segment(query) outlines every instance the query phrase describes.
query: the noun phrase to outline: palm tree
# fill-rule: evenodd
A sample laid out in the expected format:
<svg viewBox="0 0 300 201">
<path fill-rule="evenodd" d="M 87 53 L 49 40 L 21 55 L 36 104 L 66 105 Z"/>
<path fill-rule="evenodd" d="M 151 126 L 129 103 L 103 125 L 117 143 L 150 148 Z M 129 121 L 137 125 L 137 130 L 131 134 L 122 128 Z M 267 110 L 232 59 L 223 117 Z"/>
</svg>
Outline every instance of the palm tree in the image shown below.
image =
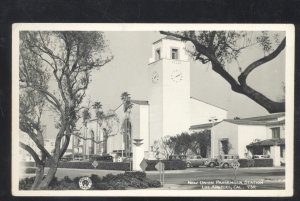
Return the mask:
<svg viewBox="0 0 300 201">
<path fill-rule="evenodd" d="M 124 135 L 123 140 L 125 144 L 125 152 L 127 157 L 128 155 L 128 151 L 131 152 L 131 124 L 130 117 L 131 109 L 133 105 L 131 101 L 130 95 L 128 92 L 124 92 L 121 94 L 121 98 L 123 105 L 123 110 L 125 114 L 124 121 L 123 119 L 122 127 L 124 131 Z"/>
<path fill-rule="evenodd" d="M 90 115 L 89 108 L 88 110 L 87 108 L 83 110 L 82 115 L 84 127 L 83 138 L 86 138 L 87 136 L 87 122 L 91 117 L 91 113 Z M 86 139 L 83 143 L 84 147 L 83 145 L 83 154 L 85 158 L 86 152 Z"/>
</svg>

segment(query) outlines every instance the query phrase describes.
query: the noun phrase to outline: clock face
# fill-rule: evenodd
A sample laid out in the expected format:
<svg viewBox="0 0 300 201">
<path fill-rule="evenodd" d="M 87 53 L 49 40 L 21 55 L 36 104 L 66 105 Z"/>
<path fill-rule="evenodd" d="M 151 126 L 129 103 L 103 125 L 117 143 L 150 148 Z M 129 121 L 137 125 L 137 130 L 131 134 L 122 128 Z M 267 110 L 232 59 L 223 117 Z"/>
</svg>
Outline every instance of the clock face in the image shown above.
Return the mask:
<svg viewBox="0 0 300 201">
<path fill-rule="evenodd" d="M 178 70 L 174 70 L 171 75 L 171 79 L 175 82 L 179 82 L 183 80 L 183 75 L 181 71 L 177 69 Z"/>
<path fill-rule="evenodd" d="M 152 81 L 153 83 L 157 83 L 157 82 L 159 79 L 159 75 L 157 71 L 154 71 L 152 75 Z"/>
</svg>

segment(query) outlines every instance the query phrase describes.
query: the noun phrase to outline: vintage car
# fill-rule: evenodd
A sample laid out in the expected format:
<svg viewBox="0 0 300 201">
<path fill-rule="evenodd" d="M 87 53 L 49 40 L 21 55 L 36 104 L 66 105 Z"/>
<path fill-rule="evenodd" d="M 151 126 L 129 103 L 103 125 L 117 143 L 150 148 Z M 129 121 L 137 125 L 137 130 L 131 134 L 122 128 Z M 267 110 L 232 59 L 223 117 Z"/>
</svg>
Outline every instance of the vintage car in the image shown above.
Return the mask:
<svg viewBox="0 0 300 201">
<path fill-rule="evenodd" d="M 220 167 L 227 168 L 231 167 L 233 162 L 236 161 L 238 161 L 239 157 L 238 155 L 231 154 L 229 155 L 221 155 L 215 158 L 212 158 L 208 160 L 205 162 L 205 166 L 210 167 L 214 167 L 218 166 Z"/>
<path fill-rule="evenodd" d="M 203 158 L 203 157 L 199 155 L 194 155 L 196 156 L 191 156 L 186 158 L 186 163 L 187 167 L 194 167 L 205 166 L 205 162 L 208 161 L 208 158 Z"/>
</svg>

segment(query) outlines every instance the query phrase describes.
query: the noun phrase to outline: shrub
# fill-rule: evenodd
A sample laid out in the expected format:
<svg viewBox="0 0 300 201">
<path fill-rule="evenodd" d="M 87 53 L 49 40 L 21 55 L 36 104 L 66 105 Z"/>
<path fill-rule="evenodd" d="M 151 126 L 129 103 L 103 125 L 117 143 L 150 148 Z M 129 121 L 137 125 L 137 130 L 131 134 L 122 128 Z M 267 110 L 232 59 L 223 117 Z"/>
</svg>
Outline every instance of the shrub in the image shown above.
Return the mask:
<svg viewBox="0 0 300 201">
<path fill-rule="evenodd" d="M 165 165 L 165 170 L 182 170 L 186 169 L 186 162 L 181 160 L 161 160 Z M 147 171 L 152 170 L 156 170 L 155 165 L 160 161 L 156 160 L 148 160 L 147 162 L 148 166 L 146 168 Z"/>
<path fill-rule="evenodd" d="M 255 163 L 253 159 L 239 159 L 238 162 L 240 163 L 240 167 L 254 167 L 254 163 Z"/>
<path fill-rule="evenodd" d="M 121 190 L 125 189 L 129 187 L 141 189 L 152 187 L 160 187 L 160 182 L 155 180 L 152 180 L 146 177 L 146 174 L 142 172 L 125 172 L 124 174 L 120 174 L 116 175 L 109 174 L 105 176 L 102 178 L 102 182 L 98 186 L 98 190 L 102 190 L 103 184 L 106 184 L 105 189 L 114 190 Z"/>
<path fill-rule="evenodd" d="M 156 180 L 152 180 L 146 177 L 146 174 L 143 172 L 125 172 L 124 174 L 120 174 L 116 175 L 109 174 L 101 178 L 97 175 L 93 174 L 89 177 L 91 178 L 93 184 L 91 190 L 123 190 L 127 188 L 136 188 L 140 189 L 147 188 L 156 188 L 161 186 L 160 182 Z M 80 190 L 79 184 L 79 180 L 83 177 L 75 177 L 73 180 L 66 176 L 62 180 L 58 180 L 55 176 L 50 183 L 48 188 L 42 189 L 45 190 Z M 33 183 L 35 177 L 31 177 L 20 180 L 19 185 L 20 190 L 29 190 Z"/>
<path fill-rule="evenodd" d="M 25 178 L 19 181 L 19 190 L 30 190 L 31 187 L 34 182 L 35 178 L 36 177 L 28 177 L 30 178 Z"/>
<path fill-rule="evenodd" d="M 119 162 L 98 162 L 98 167 L 97 165 L 96 169 L 113 170 L 123 170 L 125 171 L 130 169 L 130 165 L 129 163 Z M 95 169 L 92 164 L 91 162 L 61 162 L 58 164 L 58 168 L 66 168 L 83 169 Z"/>
<path fill-rule="evenodd" d="M 265 159 L 254 159 L 254 167 L 273 167 L 273 159 L 269 158 Z"/>
<path fill-rule="evenodd" d="M 30 174 L 35 174 L 36 172 L 36 168 L 34 167 L 26 167 L 25 169 L 25 173 Z"/>
<path fill-rule="evenodd" d="M 130 166 L 129 162 L 98 162 L 98 167 L 97 165 L 96 169 L 111 170 L 122 170 L 126 171 L 130 170 Z M 87 162 L 80 161 L 76 162 L 59 162 L 58 167 L 59 168 L 65 168 L 84 169 L 95 169 L 92 164 L 92 162 Z M 161 160 L 165 165 L 165 170 L 181 170 L 186 169 L 186 165 L 185 161 L 179 160 Z M 158 162 L 158 160 L 147 160 L 148 165 L 146 169 L 147 171 L 150 170 L 156 170 L 155 166 Z M 34 167 L 36 163 L 32 162 L 27 162 L 26 161 L 25 166 L 30 167 Z M 46 163 L 46 167 L 49 167 L 48 163 L 47 165 Z"/>
<path fill-rule="evenodd" d="M 31 161 L 23 161 L 25 162 L 21 162 L 21 166 L 28 167 L 36 167 L 36 166 L 35 162 Z"/>
</svg>

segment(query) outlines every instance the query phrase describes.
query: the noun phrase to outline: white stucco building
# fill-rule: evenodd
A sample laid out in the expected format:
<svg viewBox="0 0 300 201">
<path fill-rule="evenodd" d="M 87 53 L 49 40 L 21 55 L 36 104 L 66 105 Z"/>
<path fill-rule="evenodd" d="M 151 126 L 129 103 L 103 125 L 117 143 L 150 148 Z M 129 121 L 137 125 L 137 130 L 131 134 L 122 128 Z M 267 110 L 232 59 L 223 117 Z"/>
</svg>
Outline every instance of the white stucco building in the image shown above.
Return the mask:
<svg viewBox="0 0 300 201">
<path fill-rule="evenodd" d="M 143 139 L 143 149 L 147 152 L 151 151 L 151 147 L 155 141 L 160 139 L 165 136 L 171 136 L 185 132 L 189 132 L 191 126 L 197 124 L 204 124 L 209 122 L 210 117 L 214 116 L 219 120 L 227 119 L 227 110 L 210 104 L 193 97 L 190 92 L 191 81 L 190 76 L 190 64 L 189 57 L 185 50 L 185 43 L 175 38 L 168 36 L 157 41 L 152 44 L 152 54 L 149 60 L 148 66 L 143 67 L 148 69 L 148 100 L 135 100 L 135 95 L 131 94 L 133 106 L 130 113 L 131 126 L 130 127 L 132 136 L 127 138 L 123 136 L 125 130 L 121 127 L 125 116 L 122 105 L 115 111 L 119 120 L 119 127 L 118 131 L 107 138 L 107 148 L 106 153 L 115 153 L 126 149 L 125 147 L 128 141 L 132 143 L 132 139 Z M 93 132 L 95 134 L 94 139 L 103 140 L 105 135 L 103 135 L 103 124 L 101 129 L 97 124 L 96 120 L 91 120 L 88 124 L 86 133 L 87 137 L 91 137 Z M 85 153 L 91 148 L 93 151 L 89 154 L 99 154 L 103 153 L 105 147 L 103 142 L 93 145 L 87 145 L 92 142 L 88 142 L 84 147 Z"/>
<path fill-rule="evenodd" d="M 237 154 L 241 158 L 247 158 L 253 155 L 270 155 L 273 159 L 272 155 L 274 155 L 273 150 L 274 146 L 277 150 L 278 148 L 278 153 L 277 157 L 284 163 L 285 153 L 285 113 L 275 113 L 270 115 L 239 119 L 225 119 L 222 121 L 215 124 L 211 129 L 211 151 L 212 157 L 216 157 L 223 154 Z M 230 146 L 228 153 L 224 153 L 224 149 L 223 146 Z M 223 144 L 226 143 L 227 145 Z"/>
</svg>

